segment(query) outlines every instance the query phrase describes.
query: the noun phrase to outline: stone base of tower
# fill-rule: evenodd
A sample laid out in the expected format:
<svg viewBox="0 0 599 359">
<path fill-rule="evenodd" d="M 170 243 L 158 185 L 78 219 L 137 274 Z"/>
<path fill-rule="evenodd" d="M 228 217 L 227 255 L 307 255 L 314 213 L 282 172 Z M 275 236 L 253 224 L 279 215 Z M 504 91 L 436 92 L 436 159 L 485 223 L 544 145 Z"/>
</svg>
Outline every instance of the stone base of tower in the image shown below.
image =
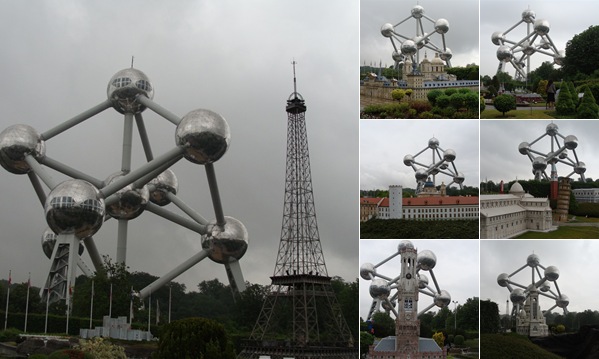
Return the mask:
<svg viewBox="0 0 599 359">
<path fill-rule="evenodd" d="M 358 348 L 344 347 L 311 346 L 305 347 L 295 347 L 288 341 L 266 341 L 268 342 L 255 343 L 255 345 L 246 345 L 240 354 L 238 354 L 237 359 L 284 359 L 288 358 L 301 359 L 318 359 L 322 358 L 329 359 L 354 359 L 359 357 Z"/>
<path fill-rule="evenodd" d="M 522 323 L 517 325 L 516 329 L 518 334 L 519 334 L 531 337 L 544 337 L 549 335 L 549 330 L 548 325 L 542 322 L 528 322 Z"/>
<path fill-rule="evenodd" d="M 419 338 L 418 348 L 397 348 L 396 341 L 397 337 L 393 336 L 383 338 L 377 343 L 369 347 L 369 351 L 366 358 L 369 359 L 447 359 L 447 350 L 445 347 L 441 349 L 433 339 L 427 338 Z"/>
</svg>

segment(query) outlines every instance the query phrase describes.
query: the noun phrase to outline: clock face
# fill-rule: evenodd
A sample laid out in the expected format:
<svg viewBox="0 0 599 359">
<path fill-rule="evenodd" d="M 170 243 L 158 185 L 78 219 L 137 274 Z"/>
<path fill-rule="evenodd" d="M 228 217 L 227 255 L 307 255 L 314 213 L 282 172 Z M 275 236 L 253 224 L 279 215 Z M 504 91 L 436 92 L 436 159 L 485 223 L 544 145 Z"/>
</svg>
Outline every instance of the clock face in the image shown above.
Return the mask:
<svg viewBox="0 0 599 359">
<path fill-rule="evenodd" d="M 411 320 L 411 313 L 407 313 L 406 315 L 406 319 L 409 320 Z"/>
<path fill-rule="evenodd" d="M 407 273 L 406 276 L 407 279 L 411 279 L 412 277 L 411 273 Z"/>
</svg>

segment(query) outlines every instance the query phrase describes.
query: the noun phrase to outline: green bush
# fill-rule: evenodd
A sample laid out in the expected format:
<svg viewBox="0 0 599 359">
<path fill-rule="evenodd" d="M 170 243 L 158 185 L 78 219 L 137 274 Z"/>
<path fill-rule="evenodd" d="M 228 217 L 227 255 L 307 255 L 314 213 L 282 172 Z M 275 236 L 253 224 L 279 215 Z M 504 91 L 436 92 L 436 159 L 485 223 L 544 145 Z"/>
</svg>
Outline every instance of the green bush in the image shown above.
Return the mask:
<svg viewBox="0 0 599 359">
<path fill-rule="evenodd" d="M 127 359 L 124 348 L 120 346 L 111 343 L 100 337 L 96 337 L 89 340 L 81 340 L 80 343 L 79 349 L 86 353 L 93 355 L 94 359 Z"/>
<path fill-rule="evenodd" d="M 445 95 L 450 96 L 458 92 L 458 90 L 454 88 L 449 88 L 444 91 L 444 93 Z"/>
<path fill-rule="evenodd" d="M 485 110 L 486 106 L 484 99 L 484 97 L 482 96 L 480 96 L 480 112 L 483 112 Z"/>
<path fill-rule="evenodd" d="M 564 86 L 561 86 L 558 97 L 556 100 L 555 110 L 558 115 L 566 116 L 573 115 L 576 110 L 575 104 L 572 98 L 569 87 L 566 83 Z"/>
<path fill-rule="evenodd" d="M 460 346 L 464 344 L 464 336 L 460 335 L 456 335 L 454 338 L 454 341 L 455 345 Z"/>
<path fill-rule="evenodd" d="M 454 118 L 455 115 L 457 111 L 453 106 L 448 106 L 442 109 L 441 117 L 449 119 Z"/>
<path fill-rule="evenodd" d="M 441 108 L 445 108 L 445 107 L 449 106 L 450 102 L 450 97 L 447 95 L 441 95 L 437 97 L 435 105 Z"/>
<path fill-rule="evenodd" d="M 599 114 L 599 107 L 596 102 L 594 97 L 589 87 L 584 85 L 584 94 L 580 104 L 576 113 L 578 118 L 593 119 L 598 118 Z"/>
<path fill-rule="evenodd" d="M 435 116 L 432 112 L 426 111 L 419 114 L 421 115 L 417 116 L 421 119 L 433 119 Z"/>
<path fill-rule="evenodd" d="M 511 110 L 516 109 L 516 100 L 514 96 L 509 95 L 505 94 L 501 94 L 496 97 L 493 102 L 494 107 L 499 111 L 503 113 L 504 117 L 506 113 L 507 112 Z"/>
<path fill-rule="evenodd" d="M 392 98 L 397 101 L 401 101 L 406 94 L 404 90 L 402 89 L 393 89 L 391 93 Z"/>
<path fill-rule="evenodd" d="M 419 100 L 415 100 L 410 103 L 410 107 L 420 113 L 424 112 L 429 111 L 432 109 L 432 105 L 427 101 Z"/>
<path fill-rule="evenodd" d="M 433 89 L 427 93 L 427 98 L 430 103 L 434 106 L 436 105 L 436 101 L 439 96 L 443 95 L 443 91 L 438 89 Z"/>
<path fill-rule="evenodd" d="M 6 330 L 0 331 L 0 342 L 6 342 L 10 341 L 13 342 L 17 340 L 20 334 L 23 332 L 19 330 L 14 328 L 7 328 Z"/>
<path fill-rule="evenodd" d="M 459 109 L 464 107 L 465 99 L 465 95 L 459 92 L 456 92 L 450 96 L 450 103 L 454 108 Z"/>
<path fill-rule="evenodd" d="M 80 350 L 74 349 L 63 349 L 55 352 L 54 352 L 48 356 L 48 359 L 92 359 L 95 358 L 91 355 Z"/>
</svg>

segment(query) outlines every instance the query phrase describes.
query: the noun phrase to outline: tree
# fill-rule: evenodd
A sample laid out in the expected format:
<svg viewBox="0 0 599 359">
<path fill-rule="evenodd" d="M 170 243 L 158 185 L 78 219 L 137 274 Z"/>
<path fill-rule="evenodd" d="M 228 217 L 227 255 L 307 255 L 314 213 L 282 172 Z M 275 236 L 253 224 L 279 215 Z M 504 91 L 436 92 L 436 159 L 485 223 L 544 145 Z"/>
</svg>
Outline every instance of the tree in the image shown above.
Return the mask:
<svg viewBox="0 0 599 359">
<path fill-rule="evenodd" d="M 485 110 L 486 106 L 484 99 L 484 97 L 482 96 L 480 96 L 479 105 L 479 110 L 481 113 Z"/>
<path fill-rule="evenodd" d="M 395 334 L 395 322 L 387 313 L 379 312 L 373 315 L 371 319 L 372 324 L 375 336 L 380 338 L 389 336 Z"/>
<path fill-rule="evenodd" d="M 440 331 L 434 334 L 432 339 L 439 345 L 439 347 L 443 348 L 445 340 L 445 336 L 442 331 L 441 333 Z"/>
<path fill-rule="evenodd" d="M 438 97 L 443 95 L 443 91 L 438 89 L 433 89 L 427 93 L 427 98 L 428 100 L 433 106 L 436 105 L 436 101 Z"/>
<path fill-rule="evenodd" d="M 489 300 L 480 301 L 480 321 L 481 325 L 480 329 L 480 333 L 497 333 L 500 327 L 499 309 L 497 303 L 493 302 Z"/>
<path fill-rule="evenodd" d="M 479 297 L 474 297 L 472 298 L 468 298 L 465 304 L 458 307 L 457 324 L 458 327 L 465 330 L 479 330 Z"/>
<path fill-rule="evenodd" d="M 544 97 L 546 97 L 547 93 L 546 90 L 548 82 L 548 80 L 543 80 L 545 79 L 541 80 L 540 80 L 537 87 L 537 93 Z"/>
<path fill-rule="evenodd" d="M 515 97 L 505 94 L 501 94 L 503 95 L 499 95 L 494 99 L 493 104 L 496 109 L 501 112 L 502 112 L 504 117 L 505 117 L 506 112 L 510 111 L 511 110 L 516 109 L 516 102 Z"/>
<path fill-rule="evenodd" d="M 454 108 L 459 109 L 463 107 L 464 107 L 465 97 L 465 95 L 459 92 L 455 92 L 457 93 L 453 93 L 450 97 L 450 103 Z"/>
<path fill-rule="evenodd" d="M 555 108 L 558 115 L 564 116 L 568 116 L 574 114 L 576 110 L 574 102 L 573 102 L 569 87 L 566 83 L 563 83 L 563 86 L 560 87 L 560 89 Z"/>
<path fill-rule="evenodd" d="M 563 70 L 565 74 L 571 78 L 580 73 L 587 75 L 591 75 L 597 68 L 597 63 L 599 63 L 599 26 L 594 25 L 589 27 L 588 29 L 576 35 L 567 43 L 566 50 L 567 55 L 564 60 Z"/>
<path fill-rule="evenodd" d="M 589 87 L 584 85 L 584 94 L 580 104 L 576 112 L 578 118 L 583 119 L 595 119 L 599 117 L 599 107 L 596 102 L 594 97 Z"/>
<path fill-rule="evenodd" d="M 405 95 L 406 94 L 404 90 L 400 89 L 393 89 L 391 93 L 392 98 L 397 101 L 401 101 Z"/>
<path fill-rule="evenodd" d="M 360 353 L 361 355 L 365 355 L 368 351 L 369 350 L 369 346 L 373 344 L 374 342 L 375 337 L 372 335 L 364 331 L 360 331 Z"/>
</svg>

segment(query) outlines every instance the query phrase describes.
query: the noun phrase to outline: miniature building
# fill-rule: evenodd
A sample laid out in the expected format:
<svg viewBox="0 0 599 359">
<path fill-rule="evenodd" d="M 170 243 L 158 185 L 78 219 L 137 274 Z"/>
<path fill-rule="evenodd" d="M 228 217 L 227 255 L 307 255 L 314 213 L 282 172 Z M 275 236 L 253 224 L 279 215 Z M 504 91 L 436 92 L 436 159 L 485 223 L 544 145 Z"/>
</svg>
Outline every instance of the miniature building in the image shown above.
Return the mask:
<svg viewBox="0 0 599 359">
<path fill-rule="evenodd" d="M 109 316 L 103 316 L 103 326 L 92 329 L 80 329 L 80 337 L 84 339 L 96 337 L 107 337 L 124 340 L 138 341 L 147 340 L 153 340 L 152 332 L 133 329 L 127 321 L 127 317 L 110 318 Z"/>
</svg>

